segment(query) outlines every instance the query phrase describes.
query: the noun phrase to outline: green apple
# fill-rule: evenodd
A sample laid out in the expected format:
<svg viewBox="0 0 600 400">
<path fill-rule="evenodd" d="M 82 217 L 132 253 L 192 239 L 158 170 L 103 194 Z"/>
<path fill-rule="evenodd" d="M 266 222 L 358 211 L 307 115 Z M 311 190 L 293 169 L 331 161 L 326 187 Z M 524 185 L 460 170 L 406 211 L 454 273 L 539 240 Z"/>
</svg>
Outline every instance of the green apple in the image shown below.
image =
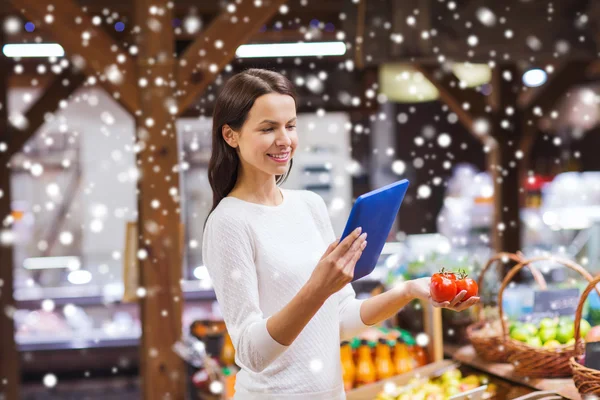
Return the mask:
<svg viewBox="0 0 600 400">
<path fill-rule="evenodd" d="M 544 329 L 555 328 L 558 326 L 558 322 L 556 319 L 550 318 L 544 318 L 539 322 L 540 329 Z"/>
<path fill-rule="evenodd" d="M 566 344 L 570 339 L 574 338 L 574 324 L 569 324 L 571 325 L 559 325 L 558 330 L 557 328 L 556 340 L 557 340 L 562 344 Z"/>
<path fill-rule="evenodd" d="M 523 329 L 524 329 L 528 332 L 530 336 L 534 336 L 537 335 L 538 331 L 538 328 L 532 323 L 526 323 L 523 325 Z"/>
<path fill-rule="evenodd" d="M 559 326 L 573 324 L 574 320 L 573 317 L 566 316 L 562 316 L 560 317 L 559 318 L 559 323 L 558 321 Z"/>
<path fill-rule="evenodd" d="M 536 347 L 542 347 L 542 342 L 540 338 L 536 336 L 535 336 L 528 338 L 526 342 L 529 346 Z"/>
<path fill-rule="evenodd" d="M 583 319 L 582 318 L 580 325 L 580 337 L 583 338 L 585 337 L 591 328 L 591 326 L 589 322 Z"/>
<path fill-rule="evenodd" d="M 515 340 L 523 342 L 526 342 L 532 335 L 531 336 L 528 330 L 527 330 L 523 327 L 519 327 L 515 329 L 510 333 L 510 337 Z"/>
<path fill-rule="evenodd" d="M 518 321 L 512 321 L 509 328 L 509 332 L 511 333 L 517 328 L 521 327 L 524 324 Z"/>
<path fill-rule="evenodd" d="M 545 328 L 541 329 L 538 333 L 538 337 L 540 338 L 543 343 L 545 343 L 556 338 L 557 332 L 557 328 L 555 327 L 548 327 L 550 328 Z"/>
<path fill-rule="evenodd" d="M 560 342 L 559 342 L 556 340 L 550 340 L 546 342 L 545 342 L 543 346 L 545 348 L 556 348 L 561 346 Z"/>
<path fill-rule="evenodd" d="M 573 338 L 569 339 L 566 343 L 566 345 L 574 345 L 575 343 L 575 338 Z"/>
</svg>

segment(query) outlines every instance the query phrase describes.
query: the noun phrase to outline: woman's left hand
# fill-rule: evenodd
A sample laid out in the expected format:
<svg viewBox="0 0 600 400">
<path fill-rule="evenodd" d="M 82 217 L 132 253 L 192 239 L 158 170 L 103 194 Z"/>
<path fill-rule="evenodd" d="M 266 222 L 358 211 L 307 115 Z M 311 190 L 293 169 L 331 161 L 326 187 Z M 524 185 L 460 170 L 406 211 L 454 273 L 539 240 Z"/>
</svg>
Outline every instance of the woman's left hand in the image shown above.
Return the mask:
<svg viewBox="0 0 600 400">
<path fill-rule="evenodd" d="M 443 308 L 447 308 L 457 312 L 463 311 L 472 306 L 480 301 L 480 297 L 474 296 L 469 298 L 463 302 L 462 300 L 467 292 L 464 290 L 458 293 L 453 300 L 440 303 L 434 301 L 431 296 L 430 290 L 431 278 L 429 277 L 412 280 L 407 282 L 410 292 L 412 296 L 421 300 L 427 301 L 435 307 Z"/>
</svg>

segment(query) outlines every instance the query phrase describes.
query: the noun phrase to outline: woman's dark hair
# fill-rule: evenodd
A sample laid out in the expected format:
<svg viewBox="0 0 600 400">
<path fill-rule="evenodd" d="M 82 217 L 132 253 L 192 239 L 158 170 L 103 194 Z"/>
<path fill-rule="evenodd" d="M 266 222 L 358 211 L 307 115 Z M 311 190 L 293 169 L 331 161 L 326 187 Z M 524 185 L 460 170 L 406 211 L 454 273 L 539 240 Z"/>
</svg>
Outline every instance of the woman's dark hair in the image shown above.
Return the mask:
<svg viewBox="0 0 600 400">
<path fill-rule="evenodd" d="M 217 207 L 221 200 L 231 192 L 237 180 L 240 162 L 236 150 L 227 144 L 223 138 L 222 131 L 223 126 L 227 124 L 235 131 L 239 131 L 247 120 L 249 112 L 257 98 L 263 95 L 271 93 L 277 93 L 292 96 L 297 106 L 297 98 L 295 90 L 292 84 L 285 76 L 273 71 L 253 68 L 244 71 L 235 75 L 228 80 L 217 97 L 213 114 L 212 141 L 212 152 L 208 169 L 209 182 L 213 192 L 213 203 L 209 215 Z M 286 181 L 294 162 L 292 158 L 288 171 L 283 175 L 276 176 L 276 181 L 278 185 Z"/>
</svg>

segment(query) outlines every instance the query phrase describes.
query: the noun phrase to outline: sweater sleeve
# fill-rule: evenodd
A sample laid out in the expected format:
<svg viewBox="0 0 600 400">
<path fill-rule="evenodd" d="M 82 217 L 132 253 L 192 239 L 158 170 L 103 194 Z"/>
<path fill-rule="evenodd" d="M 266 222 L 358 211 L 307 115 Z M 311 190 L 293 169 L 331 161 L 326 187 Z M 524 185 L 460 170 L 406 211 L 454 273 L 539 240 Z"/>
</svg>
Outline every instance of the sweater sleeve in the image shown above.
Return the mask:
<svg viewBox="0 0 600 400">
<path fill-rule="evenodd" d="M 360 310 L 364 300 L 356 299 L 356 293 L 351 284 L 348 284 L 337 293 L 340 327 L 340 337 L 341 341 L 348 340 L 359 334 L 363 330 L 369 326 L 364 323 L 360 315 Z M 327 208 L 326 204 L 320 195 L 311 192 L 316 204 L 317 210 L 317 222 L 322 234 L 328 245 L 336 239 Z"/>
<path fill-rule="evenodd" d="M 254 261 L 254 250 L 250 232 L 245 223 L 232 216 L 218 215 L 213 214 L 209 219 L 204 230 L 202 256 L 212 282 L 221 311 L 236 352 L 235 357 L 237 365 L 256 373 L 261 372 L 289 348 L 273 339 L 267 329 L 267 320 L 260 309 L 257 273 Z"/>
</svg>

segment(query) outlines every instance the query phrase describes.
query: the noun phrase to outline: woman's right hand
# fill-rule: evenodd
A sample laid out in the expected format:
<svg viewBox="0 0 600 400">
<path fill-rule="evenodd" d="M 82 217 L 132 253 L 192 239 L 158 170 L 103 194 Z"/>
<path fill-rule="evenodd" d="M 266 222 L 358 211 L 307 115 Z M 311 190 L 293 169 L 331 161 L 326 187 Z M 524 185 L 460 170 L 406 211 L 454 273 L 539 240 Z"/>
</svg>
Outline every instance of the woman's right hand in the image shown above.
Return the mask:
<svg viewBox="0 0 600 400">
<path fill-rule="evenodd" d="M 331 243 L 315 268 L 308 282 L 316 293 L 325 300 L 351 282 L 353 278 L 355 266 L 367 244 L 366 237 L 366 233 L 361 234 L 362 229 L 360 227 L 355 230 L 342 241 L 336 241 Z"/>
</svg>

